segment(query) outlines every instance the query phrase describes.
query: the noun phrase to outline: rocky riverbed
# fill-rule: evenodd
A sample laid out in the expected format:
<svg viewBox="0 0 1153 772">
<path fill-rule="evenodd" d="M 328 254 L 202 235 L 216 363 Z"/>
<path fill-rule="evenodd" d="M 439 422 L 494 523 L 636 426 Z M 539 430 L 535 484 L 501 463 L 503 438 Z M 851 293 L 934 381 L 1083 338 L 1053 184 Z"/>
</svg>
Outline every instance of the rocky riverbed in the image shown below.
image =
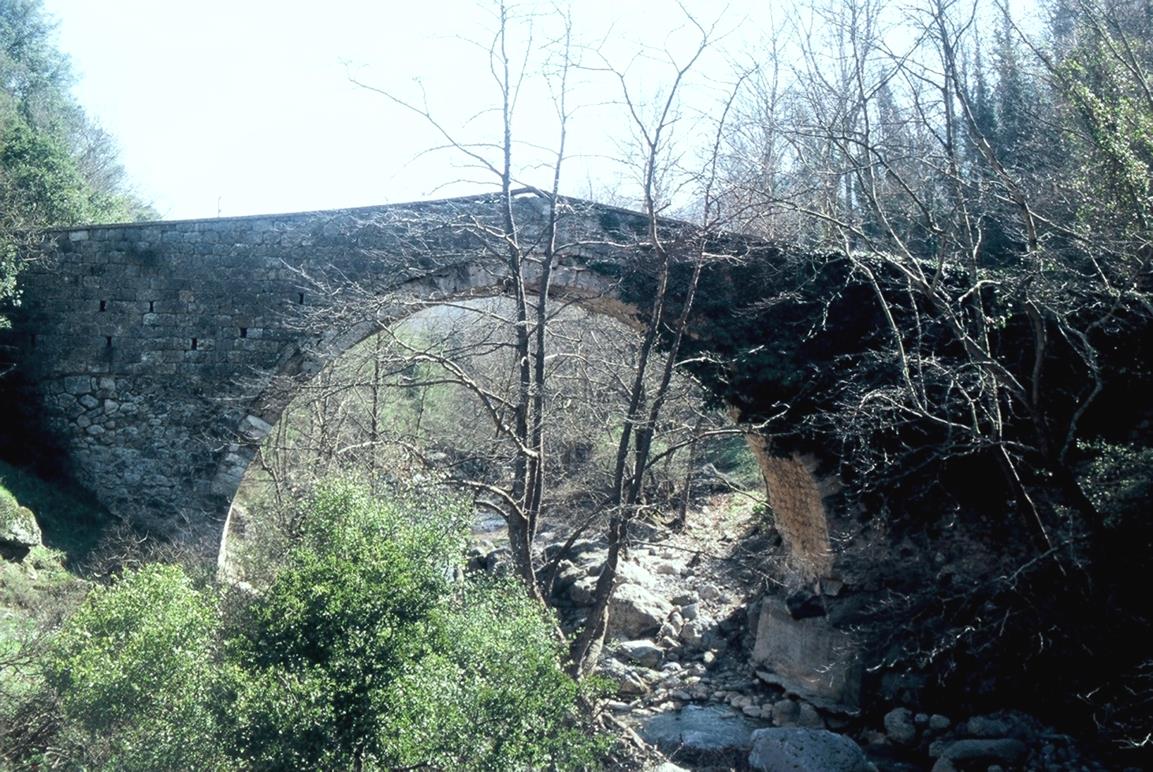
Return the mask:
<svg viewBox="0 0 1153 772">
<path fill-rule="evenodd" d="M 692 514 L 687 528 L 677 533 L 649 525 L 636 529 L 612 602 L 607 642 L 597 672 L 610 686 L 603 708 L 648 747 L 647 768 L 671 772 L 677 769 L 809 770 L 813 772 L 910 771 L 1108 770 L 1074 739 L 1010 707 L 974 716 L 927 711 L 914 704 L 891 704 L 861 694 L 863 661 L 852 632 L 841 630 L 813 609 L 814 599 L 774 583 L 775 535 L 754 515 L 720 498 Z M 574 630 L 587 612 L 607 550 L 601 541 L 583 540 L 559 563 L 553 599 L 566 629 Z M 473 551 L 471 569 L 499 572 L 508 568 L 507 551 L 482 540 Z M 844 589 L 826 580 L 815 590 L 833 596 Z M 544 555 L 550 558 L 561 546 L 545 537 Z"/>
</svg>

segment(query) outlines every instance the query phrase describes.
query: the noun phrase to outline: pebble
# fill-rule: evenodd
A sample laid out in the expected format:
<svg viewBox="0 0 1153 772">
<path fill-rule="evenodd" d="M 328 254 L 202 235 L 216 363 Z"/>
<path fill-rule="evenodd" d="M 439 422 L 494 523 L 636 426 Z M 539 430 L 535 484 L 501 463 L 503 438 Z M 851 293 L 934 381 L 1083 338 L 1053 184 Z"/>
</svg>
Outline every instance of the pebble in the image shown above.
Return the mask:
<svg viewBox="0 0 1153 772">
<path fill-rule="evenodd" d="M 928 725 L 930 729 L 938 732 L 947 730 L 951 724 L 951 720 L 946 716 L 939 714 L 934 714 L 929 717 Z"/>
</svg>

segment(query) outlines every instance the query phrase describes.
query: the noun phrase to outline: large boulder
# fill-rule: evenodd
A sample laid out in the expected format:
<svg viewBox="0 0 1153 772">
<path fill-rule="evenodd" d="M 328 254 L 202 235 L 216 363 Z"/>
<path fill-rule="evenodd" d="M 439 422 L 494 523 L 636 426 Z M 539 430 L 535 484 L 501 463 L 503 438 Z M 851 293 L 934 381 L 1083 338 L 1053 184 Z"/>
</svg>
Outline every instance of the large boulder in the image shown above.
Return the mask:
<svg viewBox="0 0 1153 772">
<path fill-rule="evenodd" d="M 767 598 L 762 604 L 756 630 L 752 659 L 761 679 L 785 689 L 821 708 L 855 710 L 859 705 L 862 665 L 858 647 L 850 635 L 833 627 L 825 618 L 794 619 L 784 602 Z"/>
<path fill-rule="evenodd" d="M 19 505 L 12 493 L 0 486 L 0 557 L 11 560 L 22 560 L 32 548 L 42 544 L 42 535 L 33 512 L 27 508 Z"/>
<path fill-rule="evenodd" d="M 635 640 L 657 633 L 663 623 L 673 611 L 673 607 L 668 601 L 649 590 L 636 584 L 624 583 L 616 587 L 609 605 L 608 637 L 617 640 Z"/>
<path fill-rule="evenodd" d="M 659 666 L 664 656 L 664 650 L 651 641 L 647 640 L 625 641 L 617 647 L 617 653 L 620 658 L 647 668 L 655 668 Z"/>
<path fill-rule="evenodd" d="M 787 770 L 791 772 L 875 772 L 875 768 L 858 745 L 850 738 L 822 729 L 792 727 L 759 729 L 752 734 L 752 749 L 748 758 L 748 764 L 751 769 L 772 772 Z"/>
<path fill-rule="evenodd" d="M 654 745 L 675 760 L 698 763 L 739 765 L 752 747 L 753 734 L 759 725 L 729 706 L 721 705 L 700 706 L 689 705 L 677 712 L 661 713 L 646 719 L 639 727 L 641 737 Z"/>
</svg>

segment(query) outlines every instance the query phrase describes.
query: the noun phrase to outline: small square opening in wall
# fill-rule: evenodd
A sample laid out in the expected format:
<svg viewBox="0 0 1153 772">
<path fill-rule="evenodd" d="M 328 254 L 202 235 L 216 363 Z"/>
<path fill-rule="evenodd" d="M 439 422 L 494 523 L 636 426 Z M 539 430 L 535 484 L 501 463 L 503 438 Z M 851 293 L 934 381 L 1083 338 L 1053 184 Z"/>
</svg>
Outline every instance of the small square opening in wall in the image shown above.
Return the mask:
<svg viewBox="0 0 1153 772">
<path fill-rule="evenodd" d="M 197 350 L 198 348 L 198 339 L 196 338 L 192 338 L 191 341 L 191 350 Z"/>
<path fill-rule="evenodd" d="M 240 338 L 248 338 L 248 327 L 240 327 L 239 332 Z"/>
<path fill-rule="evenodd" d="M 107 300 L 99 300 L 99 312 L 107 312 Z"/>
<path fill-rule="evenodd" d="M 304 293 L 298 293 L 298 304 L 304 304 L 305 297 Z"/>
<path fill-rule="evenodd" d="M 154 301 L 149 300 L 149 311 L 150 313 L 154 312 Z"/>
<path fill-rule="evenodd" d="M 106 346 L 106 348 L 111 348 L 113 344 L 112 340 L 112 336 L 108 335 L 110 336 L 105 336 Z"/>
</svg>

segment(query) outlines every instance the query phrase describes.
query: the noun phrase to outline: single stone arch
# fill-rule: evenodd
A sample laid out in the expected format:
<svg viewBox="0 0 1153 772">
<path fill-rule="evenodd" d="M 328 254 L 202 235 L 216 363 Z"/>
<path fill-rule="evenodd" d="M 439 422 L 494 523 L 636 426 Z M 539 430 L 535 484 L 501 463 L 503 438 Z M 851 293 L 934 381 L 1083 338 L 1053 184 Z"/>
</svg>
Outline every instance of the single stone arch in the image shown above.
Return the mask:
<svg viewBox="0 0 1153 772">
<path fill-rule="evenodd" d="M 497 196 L 485 195 L 430 202 L 309 213 L 87 227 L 49 234 L 48 258 L 28 266 L 21 279 L 24 302 L 5 336 L 22 389 L 17 397 L 70 460 L 70 472 L 113 512 L 165 534 L 219 535 L 234 492 L 257 446 L 291 396 L 269 390 L 274 375 L 306 378 L 404 312 L 404 303 L 428 303 L 501 292 L 508 269 L 502 247 L 505 230 Z M 640 213 L 563 198 L 552 292 L 578 298 L 593 310 L 636 324 L 639 315 L 618 290 L 644 261 L 647 220 Z M 798 488 L 801 505 L 773 488 L 774 481 L 797 478 L 795 462 L 761 463 L 785 538 L 819 574 L 827 560 L 827 537 L 818 487 L 806 478 Z M 548 208 L 548 198 L 529 190 L 513 197 L 519 244 L 539 249 Z M 694 236 L 690 225 L 668 223 L 669 244 Z M 381 303 L 368 318 L 351 306 L 373 297 Z M 388 298 L 398 298 L 395 314 L 387 311 Z M 777 459 L 762 446 L 758 459 Z"/>
</svg>

